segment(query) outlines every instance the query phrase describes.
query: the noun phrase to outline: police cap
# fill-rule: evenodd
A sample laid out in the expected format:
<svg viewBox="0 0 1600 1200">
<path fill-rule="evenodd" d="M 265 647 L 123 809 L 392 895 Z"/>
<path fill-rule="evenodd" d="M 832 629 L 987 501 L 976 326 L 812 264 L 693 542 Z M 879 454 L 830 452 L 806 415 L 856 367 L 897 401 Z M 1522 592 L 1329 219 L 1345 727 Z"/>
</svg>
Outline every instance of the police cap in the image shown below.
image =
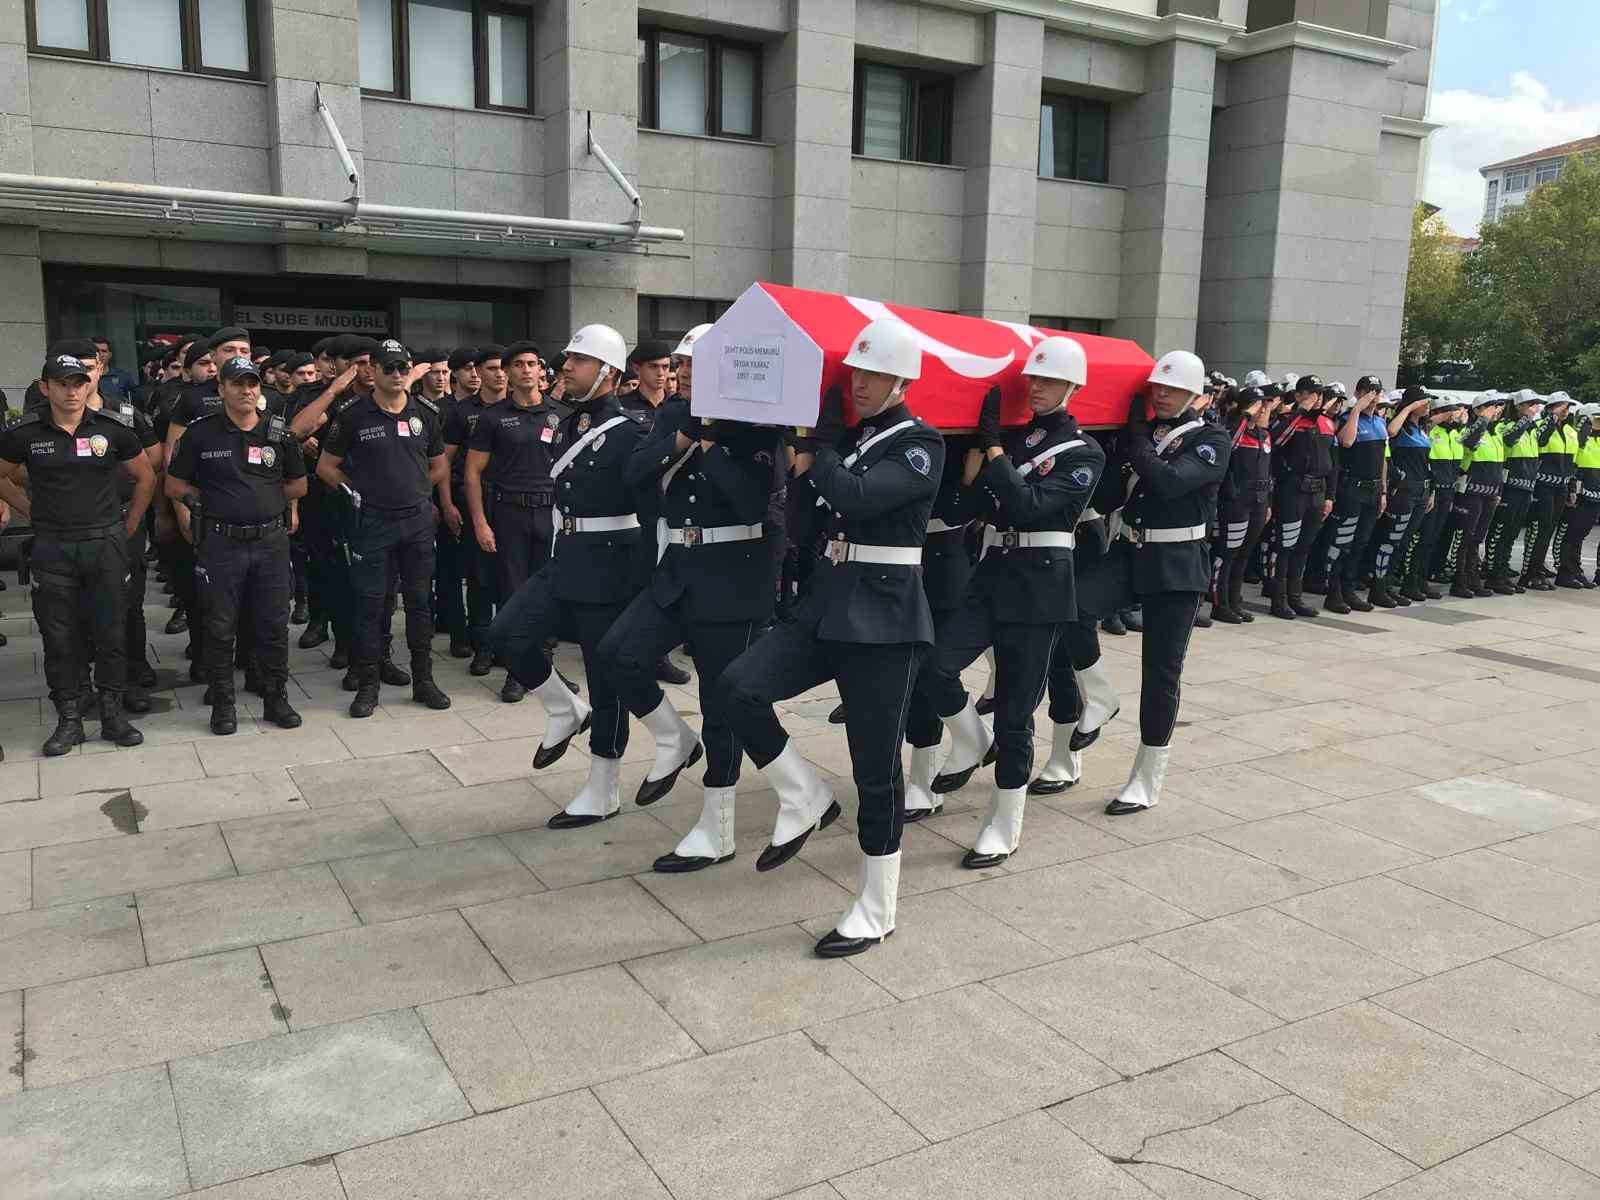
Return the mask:
<svg viewBox="0 0 1600 1200">
<path fill-rule="evenodd" d="M 1305 375 L 1300 377 L 1294 385 L 1295 393 L 1314 391 L 1321 392 L 1324 386 L 1323 381 L 1317 375 Z"/>
<path fill-rule="evenodd" d="M 78 358 L 87 362 L 95 359 L 97 355 L 97 346 L 92 338 L 63 338 L 51 343 L 47 349 L 47 358 L 66 356 Z"/>
<path fill-rule="evenodd" d="M 397 341 L 389 339 L 383 342 L 378 350 L 372 357 L 373 364 L 380 369 L 387 369 L 396 366 L 410 366 L 413 360 L 409 352 Z"/>
<path fill-rule="evenodd" d="M 1376 375 L 1365 375 L 1357 381 L 1355 388 L 1355 395 L 1360 396 L 1372 392 L 1380 392 L 1385 390 L 1381 381 Z"/>
<path fill-rule="evenodd" d="M 1410 405 L 1420 400 L 1432 400 L 1434 397 L 1422 387 L 1414 384 L 1406 388 L 1402 394 L 1399 401 L 1402 405 Z"/>
<path fill-rule="evenodd" d="M 86 360 L 76 354 L 60 353 L 46 357 L 41 373 L 45 380 L 63 380 L 90 377 L 90 369 Z"/>
<path fill-rule="evenodd" d="M 232 382 L 240 379 L 252 378 L 260 382 L 260 371 L 257 367 L 248 357 L 240 356 L 229 359 L 220 369 L 220 377 L 223 382 Z"/>
</svg>

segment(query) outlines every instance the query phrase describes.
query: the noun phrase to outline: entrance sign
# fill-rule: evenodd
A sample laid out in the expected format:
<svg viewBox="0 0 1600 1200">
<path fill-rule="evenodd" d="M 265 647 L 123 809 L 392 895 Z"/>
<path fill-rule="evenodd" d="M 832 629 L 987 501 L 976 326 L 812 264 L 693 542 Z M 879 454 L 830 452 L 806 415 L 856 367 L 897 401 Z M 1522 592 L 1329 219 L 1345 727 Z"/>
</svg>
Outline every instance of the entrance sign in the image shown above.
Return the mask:
<svg viewBox="0 0 1600 1200">
<path fill-rule="evenodd" d="M 842 364 L 861 330 L 871 319 L 896 318 L 911 326 L 923 351 L 920 379 L 907 387 L 907 402 L 912 411 L 942 430 L 974 429 L 983 397 L 993 387 L 1001 388 L 1003 422 L 1020 425 L 1030 419 L 1026 379 L 1021 373 L 1039 341 L 1064 331 L 758 282 L 750 287 L 695 345 L 698 372 L 691 406 L 695 415 L 774 425 L 812 425 L 816 419 L 822 392 L 837 384 L 844 392 L 849 413 L 850 371 Z M 1124 424 L 1130 402 L 1146 383 L 1154 361 L 1135 342 L 1086 334 L 1067 334 L 1085 348 L 1090 382 L 1073 397 L 1069 408 L 1081 426 L 1102 427 Z"/>
<path fill-rule="evenodd" d="M 258 305 L 234 307 L 234 324 L 248 329 L 337 333 L 386 333 L 391 322 L 387 310 L 346 310 Z"/>
</svg>

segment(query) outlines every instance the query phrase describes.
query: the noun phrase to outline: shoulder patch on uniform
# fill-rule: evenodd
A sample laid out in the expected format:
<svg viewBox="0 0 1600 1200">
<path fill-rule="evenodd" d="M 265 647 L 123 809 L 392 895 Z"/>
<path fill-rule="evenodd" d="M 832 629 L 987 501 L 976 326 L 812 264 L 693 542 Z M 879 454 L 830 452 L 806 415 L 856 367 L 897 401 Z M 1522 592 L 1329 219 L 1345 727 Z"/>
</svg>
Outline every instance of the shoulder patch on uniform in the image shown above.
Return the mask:
<svg viewBox="0 0 1600 1200">
<path fill-rule="evenodd" d="M 1036 474 L 1041 477 L 1048 475 L 1053 470 L 1056 460 L 1054 455 L 1038 460 L 1035 469 Z"/>
<path fill-rule="evenodd" d="M 904 457 L 913 470 L 925 477 L 931 473 L 931 456 L 927 450 L 920 446 L 911 446 L 904 451 Z"/>
<path fill-rule="evenodd" d="M 1080 488 L 1088 488 L 1094 481 L 1094 472 L 1089 467 L 1080 467 L 1073 470 L 1070 477 L 1073 483 Z"/>
<path fill-rule="evenodd" d="M 213 410 L 211 411 L 203 412 L 196 415 L 186 428 L 190 427 L 203 421 L 209 420 L 218 415 L 219 410 Z"/>
<path fill-rule="evenodd" d="M 103 416 L 118 423 L 131 428 L 134 424 L 134 420 L 131 413 L 125 414 L 119 411 L 103 408 L 99 412 Z"/>
<path fill-rule="evenodd" d="M 362 399 L 361 395 L 353 395 L 338 404 L 335 409 L 337 413 L 342 414 Z"/>
<path fill-rule="evenodd" d="M 1197 448 L 1196 453 L 1202 460 L 1211 465 L 1215 465 L 1218 459 L 1217 451 L 1214 447 L 1206 443 L 1202 443 Z"/>
<path fill-rule="evenodd" d="M 418 403 L 436 415 L 440 414 L 440 408 L 434 401 L 422 395 L 418 394 L 413 397 Z"/>
<path fill-rule="evenodd" d="M 30 409 L 6 423 L 5 427 L 10 428 L 26 424 L 41 422 L 43 418 L 40 409 Z"/>
<path fill-rule="evenodd" d="M 764 450 L 756 450 L 752 456 L 754 460 L 768 466 L 774 465 L 774 457 L 771 452 Z"/>
</svg>

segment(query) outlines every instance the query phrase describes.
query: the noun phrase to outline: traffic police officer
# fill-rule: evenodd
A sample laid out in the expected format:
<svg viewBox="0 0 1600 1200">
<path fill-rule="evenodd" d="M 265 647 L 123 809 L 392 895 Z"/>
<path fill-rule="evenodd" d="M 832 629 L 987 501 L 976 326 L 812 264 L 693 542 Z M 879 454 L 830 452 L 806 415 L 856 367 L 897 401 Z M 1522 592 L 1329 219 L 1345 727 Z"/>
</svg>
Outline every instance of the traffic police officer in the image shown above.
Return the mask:
<svg viewBox="0 0 1600 1200">
<path fill-rule="evenodd" d="M 734 728 L 778 795 L 778 813 L 770 845 L 758 857 L 757 870 L 775 869 L 800 851 L 811 832 L 832 822 L 841 812 L 828 786 L 790 740 L 775 715 L 773 704 L 833 679 L 839 685 L 858 801 L 858 843 L 863 854 L 854 904 L 815 948 L 824 957 L 858 954 L 893 933 L 897 906 L 904 793 L 900 748 L 918 663 L 933 639 L 932 617 L 921 580 L 922 548 L 943 469 L 944 447 L 940 433 L 911 414 L 904 400 L 905 386 L 920 376 L 921 352 L 915 332 L 895 319 L 869 321 L 846 356 L 858 427 L 845 439 L 842 394 L 831 388 L 822 401 L 815 433 L 799 430 L 789 439 L 797 491 L 822 498 L 828 509 L 819 511 L 810 498 L 790 509 L 792 515 L 827 514 L 828 556 L 819 563 L 791 621 L 777 626 L 727 667 L 720 686 Z M 796 530 L 797 544 L 808 540 L 805 530 Z"/>
<path fill-rule="evenodd" d="M 1227 468 L 1231 440 L 1226 432 L 1196 416 L 1191 405 L 1204 388 L 1205 374 L 1200 358 L 1189 352 L 1173 351 L 1160 358 L 1151 374 L 1148 405 L 1153 428 L 1145 418 L 1143 397 L 1135 397 L 1129 423 L 1128 454 L 1137 482 L 1122 512 L 1123 536 L 1127 541 L 1132 590 L 1143 602 L 1144 628 L 1141 651 L 1140 745 L 1127 783 L 1105 808 L 1109 816 L 1138 812 L 1159 802 L 1178 712 L 1182 669 L 1196 613 L 1210 578 L 1207 529 L 1215 516 L 1217 491 Z"/>
<path fill-rule="evenodd" d="M 1575 459 L 1578 448 L 1576 430 L 1567 424 L 1571 399 L 1562 391 L 1548 396 L 1543 420 L 1538 428 L 1539 442 L 1539 462 L 1534 501 L 1525 542 L 1522 583 L 1532 590 L 1553 590 L 1551 574 L 1544 564 L 1558 521 L 1570 503 Z"/>
<path fill-rule="evenodd" d="M 297 728 L 302 720 L 287 698 L 287 617 L 292 585 L 286 509 L 306 493 L 305 468 L 300 449 L 279 414 L 264 414 L 257 408 L 261 386 L 258 371 L 246 357 L 224 363 L 220 377 L 224 411 L 196 417 L 181 440 L 167 476 L 166 492 L 175 501 L 193 506 L 191 525 L 196 534 L 197 572 L 203 590 L 206 634 L 205 663 L 211 686 L 211 732 L 222 736 L 237 731 L 233 668 L 233 646 L 243 609 L 254 623 L 252 638 L 263 683 L 263 718 L 283 728 Z"/>
<path fill-rule="evenodd" d="M 996 866 L 1017 850 L 1033 759 L 1033 714 L 1042 696 L 1060 624 L 1076 619 L 1073 559 L 1074 529 L 1104 467 L 1104 453 L 1096 442 L 1081 435 L 1067 408 L 1073 392 L 1087 383 L 1087 358 L 1080 344 L 1067 337 L 1051 337 L 1036 344 L 1022 370 L 1032 417 L 1026 426 L 1001 434 L 999 388 L 990 389 L 978 415 L 977 449 L 967 452 L 963 479 L 979 491 L 978 511 L 983 522 L 981 556 L 960 609 L 945 624 L 915 685 L 952 731 L 952 749 L 931 790 L 939 795 L 961 788 L 994 747 L 997 760 L 988 816 L 962 866 L 974 869 Z M 991 740 L 961 682 L 960 673 L 992 645 L 996 660 L 994 734 Z"/>
<path fill-rule="evenodd" d="M 559 456 L 549 469 L 556 491 L 554 552 L 549 561 L 504 602 L 489 631 L 488 647 L 505 662 L 512 676 L 541 700 L 549 719 L 532 764 L 540 770 L 563 756 L 573 736 L 591 724 L 589 776 L 579 795 L 549 821 L 551 828 L 575 828 L 610 818 L 620 810 L 620 759 L 628 742 L 628 723 L 616 686 L 598 653 L 600 640 L 635 594 L 634 568 L 635 544 L 641 534 L 634 501 L 624 481 L 628 462 L 640 439 L 640 426 L 621 412 L 615 393 L 616 382 L 625 369 L 626 347 L 619 332 L 602 324 L 577 329 L 566 347 L 563 374 L 568 415 L 558 423 L 550 443 Z M 593 709 L 573 693 L 551 667 L 544 645 L 557 636 L 576 640 L 582 652 Z"/>
<path fill-rule="evenodd" d="M 1431 444 L 1424 424 L 1430 403 L 1429 393 L 1416 385 L 1392 394 L 1393 411 L 1388 423 L 1390 458 L 1388 505 L 1373 534 L 1375 547 L 1371 557 L 1372 581 L 1367 600 L 1376 607 L 1389 608 L 1409 606 L 1413 601 L 1405 592 L 1403 573 L 1407 547 L 1415 538 L 1433 502 L 1430 468 Z"/>
<path fill-rule="evenodd" d="M 1436 559 L 1442 555 L 1442 535 L 1450 516 L 1463 453 L 1460 446 L 1460 422 L 1465 414 L 1465 406 L 1446 397 L 1434 397 L 1429 402 L 1429 464 L 1432 506 L 1426 514 L 1417 538 L 1409 547 L 1405 568 L 1407 582 L 1406 595 L 1414 601 L 1440 599 L 1443 593 L 1430 583 Z"/>
<path fill-rule="evenodd" d="M 1513 544 L 1527 527 L 1529 515 L 1534 505 L 1540 461 L 1540 437 L 1537 428 L 1544 408 L 1543 398 L 1530 389 L 1523 389 L 1509 397 L 1516 411 L 1498 423 L 1497 432 L 1506 451 L 1506 473 L 1501 501 L 1491 519 L 1485 550 L 1487 574 L 1486 583 L 1496 594 L 1511 595 L 1527 589 L 1519 587 L 1519 573 L 1513 574 L 1510 562 Z"/>
<path fill-rule="evenodd" d="M 359 684 L 349 712 L 354 718 L 370 717 L 379 702 L 381 631 L 386 593 L 397 568 L 405 605 L 406 640 L 411 654 L 412 699 L 432 709 L 447 709 L 452 702 L 433 680 L 431 659 L 433 548 L 432 491 L 449 486 L 437 407 L 406 392 L 412 362 L 404 347 L 390 341 L 374 357 L 374 387 L 371 397 L 355 396 L 344 401 L 334 417 L 318 463 L 318 475 L 332 487 L 343 489 L 353 510 L 350 578 L 357 606 L 353 646 Z"/>
<path fill-rule="evenodd" d="M 670 398 L 654 415 L 653 427 L 629 459 L 626 481 L 631 491 L 655 495 L 660 524 L 649 544 L 659 547 L 659 558 L 643 591 L 635 597 L 599 644 L 599 658 L 629 708 L 655 739 L 656 755 L 635 800 L 644 806 L 667 794 L 680 772 L 706 754 L 701 818 L 671 853 L 656 859 L 654 870 L 671 873 L 697 870 L 729 860 L 734 854 L 734 803 L 743 749 L 728 720 L 715 686 L 726 667 L 752 643 L 774 612 L 775 564 L 764 542 L 764 523 L 778 450 L 776 432 L 759 426 L 695 420 L 688 399 Z M 702 729 L 698 736 L 680 717 L 658 684 L 658 663 L 677 644 L 688 644 L 699 676 Z M 642 386 L 648 380 L 649 362 L 639 367 Z"/>
<path fill-rule="evenodd" d="M 0 476 L 17 485 L 26 470 L 35 535 L 32 554 L 33 610 L 44 648 L 46 681 L 60 721 L 42 748 L 47 756 L 62 756 L 85 739 L 79 695 L 80 618 L 86 609 L 95 657 L 102 739 L 124 746 L 140 745 L 143 736 L 126 719 L 121 708 L 126 677 L 124 582 L 129 570 L 129 540 L 145 516 L 155 487 L 155 474 L 130 423 L 119 415 L 86 407 L 93 385 L 91 365 L 75 355 L 60 354 L 46 359 L 41 376 L 48 405 L 25 414 L 0 432 Z M 127 473 L 136 485 L 125 516 L 116 484 L 119 473 Z"/>
<path fill-rule="evenodd" d="M 1583 543 L 1600 517 L 1600 404 L 1579 405 L 1576 412 L 1578 449 L 1575 458 L 1577 492 L 1576 503 L 1568 509 L 1559 560 L 1559 572 L 1555 582 L 1558 587 L 1592 590 L 1600 583 L 1600 569 L 1594 581 L 1583 574 Z"/>
<path fill-rule="evenodd" d="M 1333 514 L 1334 531 L 1325 569 L 1327 582 L 1324 610 L 1340 614 L 1372 611 L 1374 606 L 1359 594 L 1360 567 L 1378 519 L 1387 508 L 1388 422 L 1376 411 L 1385 394 L 1380 379 L 1366 375 L 1356 383 L 1356 395 L 1336 436 L 1340 451 L 1339 481 Z"/>
<path fill-rule="evenodd" d="M 1473 406 L 1473 420 L 1462 435 L 1464 476 L 1459 483 L 1447 537 L 1460 544 L 1451 595 L 1462 599 L 1492 595 L 1482 576 L 1480 547 L 1487 534 L 1494 506 L 1498 504 L 1505 476 L 1505 449 L 1494 426 L 1503 410 L 1505 397 L 1492 390 L 1480 396 Z"/>
</svg>

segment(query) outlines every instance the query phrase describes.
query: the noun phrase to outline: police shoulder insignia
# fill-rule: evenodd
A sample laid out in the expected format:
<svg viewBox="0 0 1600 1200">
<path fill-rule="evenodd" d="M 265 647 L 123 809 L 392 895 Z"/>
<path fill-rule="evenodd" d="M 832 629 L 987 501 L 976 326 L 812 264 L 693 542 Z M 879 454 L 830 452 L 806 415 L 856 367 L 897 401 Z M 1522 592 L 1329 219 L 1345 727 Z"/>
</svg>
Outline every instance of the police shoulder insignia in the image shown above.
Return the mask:
<svg viewBox="0 0 1600 1200">
<path fill-rule="evenodd" d="M 1078 488 L 1088 488 L 1094 480 L 1094 473 L 1089 467 L 1078 467 L 1071 472 L 1071 479 Z"/>
<path fill-rule="evenodd" d="M 918 446 L 909 447 L 904 453 L 906 462 L 918 473 L 924 476 L 930 475 L 931 469 L 931 456 L 925 448 Z"/>
<path fill-rule="evenodd" d="M 1038 460 L 1036 472 L 1041 477 L 1048 475 L 1054 467 L 1056 459 L 1054 455 Z"/>
<path fill-rule="evenodd" d="M 772 466 L 774 463 L 773 455 L 767 450 L 756 450 L 753 455 L 754 460 L 768 466 Z"/>
<path fill-rule="evenodd" d="M 1032 431 L 1025 437 L 1025 445 L 1029 448 L 1036 446 L 1044 440 L 1046 430 L 1040 428 Z"/>
<path fill-rule="evenodd" d="M 414 398 L 419 404 L 436 415 L 440 413 L 439 406 L 432 400 L 422 395 L 418 394 Z"/>
<path fill-rule="evenodd" d="M 358 402 L 362 397 L 359 395 L 352 395 L 339 403 L 335 411 L 342 414 Z"/>
<path fill-rule="evenodd" d="M 27 424 L 42 422 L 42 410 L 34 409 L 25 412 L 8 421 L 4 425 L 5 429 Z"/>
<path fill-rule="evenodd" d="M 546 414 L 546 424 L 549 428 L 553 429 L 559 426 L 561 418 L 559 413 L 555 412 L 550 412 Z"/>
<path fill-rule="evenodd" d="M 413 435 L 420 437 L 424 430 L 424 423 L 420 417 L 413 416 L 408 421 L 409 427 Z"/>
<path fill-rule="evenodd" d="M 1203 443 L 1197 447 L 1197 454 L 1202 460 L 1211 465 L 1215 465 L 1217 461 L 1218 456 L 1215 448 L 1208 444 Z"/>
<path fill-rule="evenodd" d="M 101 413 L 108 418 L 128 427 L 132 427 L 134 423 L 131 409 L 125 412 L 102 408 Z"/>
</svg>

